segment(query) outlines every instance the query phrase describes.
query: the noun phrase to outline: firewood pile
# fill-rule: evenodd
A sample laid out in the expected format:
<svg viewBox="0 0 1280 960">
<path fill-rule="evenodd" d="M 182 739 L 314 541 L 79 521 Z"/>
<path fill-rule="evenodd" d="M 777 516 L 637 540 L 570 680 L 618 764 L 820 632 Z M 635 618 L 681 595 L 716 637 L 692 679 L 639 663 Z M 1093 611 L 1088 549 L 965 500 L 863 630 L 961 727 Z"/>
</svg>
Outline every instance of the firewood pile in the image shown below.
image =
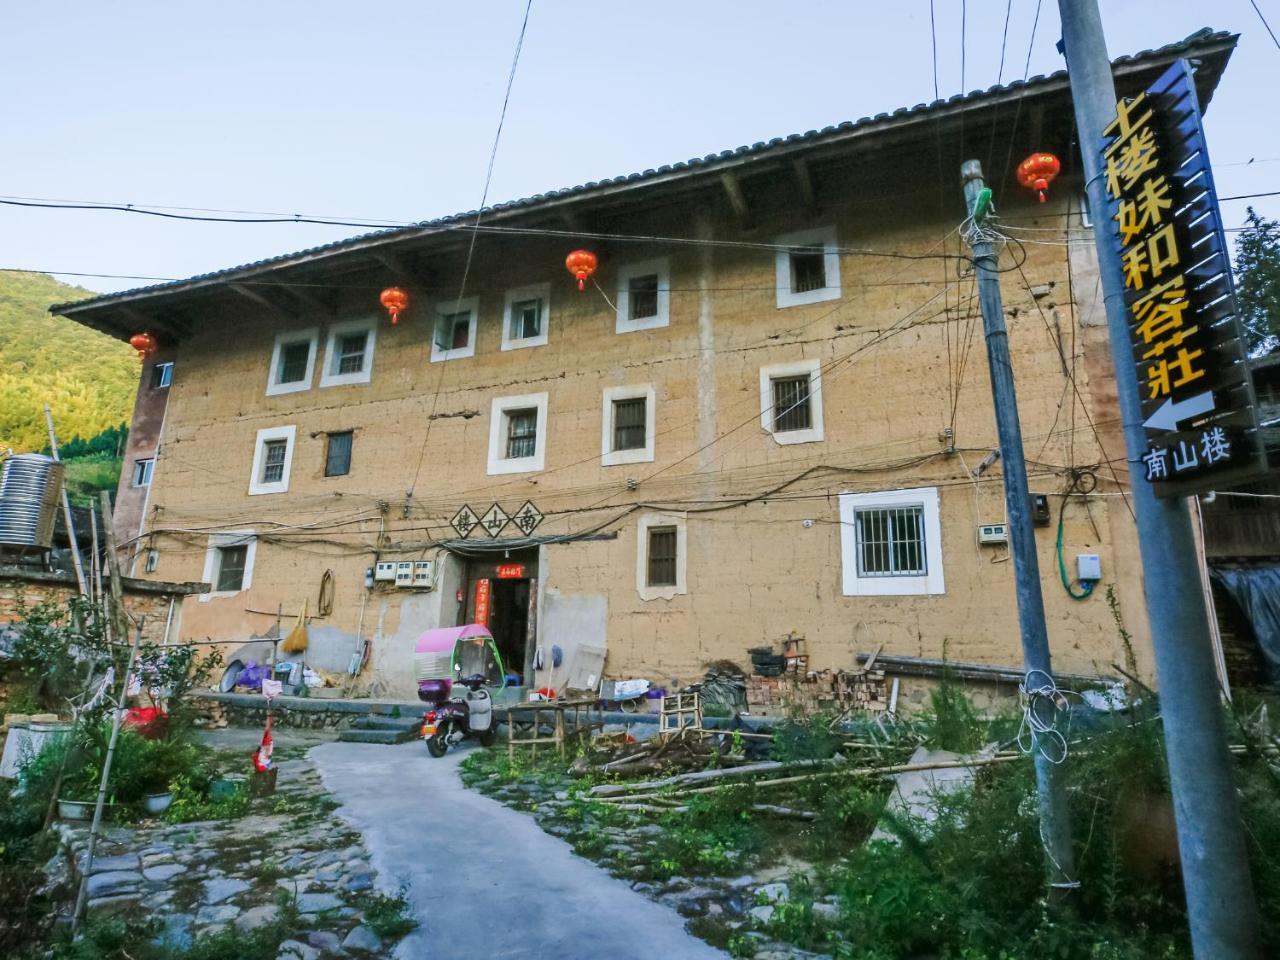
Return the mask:
<svg viewBox="0 0 1280 960">
<path fill-rule="evenodd" d="M 685 771 L 702 770 L 708 767 L 714 758 L 721 764 L 734 763 L 734 757 L 725 753 L 728 743 L 697 730 L 687 730 L 667 737 L 657 737 L 644 741 L 624 744 L 617 748 L 607 762 L 596 766 L 597 771 L 624 776 L 654 773 L 660 771 Z M 598 739 L 596 745 L 602 745 Z"/>
</svg>

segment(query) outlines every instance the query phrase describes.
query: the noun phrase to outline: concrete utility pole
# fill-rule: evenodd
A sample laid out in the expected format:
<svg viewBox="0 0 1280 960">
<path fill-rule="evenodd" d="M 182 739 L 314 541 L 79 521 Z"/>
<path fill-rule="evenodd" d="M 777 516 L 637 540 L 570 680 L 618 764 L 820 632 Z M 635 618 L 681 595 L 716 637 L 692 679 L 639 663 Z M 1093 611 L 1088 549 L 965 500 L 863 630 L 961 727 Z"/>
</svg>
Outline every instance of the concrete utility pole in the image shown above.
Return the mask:
<svg viewBox="0 0 1280 960">
<path fill-rule="evenodd" d="M 1191 935 L 1194 956 L 1208 960 L 1251 960 L 1262 957 L 1256 907 L 1208 631 L 1208 618 L 1197 567 L 1196 548 L 1189 515 L 1183 499 L 1157 499 L 1139 464 L 1146 447 L 1136 367 L 1130 345 L 1124 281 L 1114 221 L 1105 214 L 1109 207 L 1101 149 L 1103 131 L 1116 114 L 1116 91 L 1096 0 L 1059 0 L 1062 29 L 1102 284 L 1137 525 Z"/>
<path fill-rule="evenodd" d="M 971 237 L 990 373 L 1014 571 L 1019 623 L 1028 688 L 1044 686 L 1052 682 L 1051 663 L 1020 424 L 997 269 L 998 251 L 977 229 Z M 1036 771 L 1042 841 L 1045 848 L 1050 885 L 1059 890 L 1074 889 L 1074 863 L 1068 810 L 1060 767 L 1043 755 L 1039 738 L 1033 734 L 1032 753 Z M 972 217 L 984 184 L 979 160 L 965 161 L 961 169 L 967 211 Z"/>
</svg>

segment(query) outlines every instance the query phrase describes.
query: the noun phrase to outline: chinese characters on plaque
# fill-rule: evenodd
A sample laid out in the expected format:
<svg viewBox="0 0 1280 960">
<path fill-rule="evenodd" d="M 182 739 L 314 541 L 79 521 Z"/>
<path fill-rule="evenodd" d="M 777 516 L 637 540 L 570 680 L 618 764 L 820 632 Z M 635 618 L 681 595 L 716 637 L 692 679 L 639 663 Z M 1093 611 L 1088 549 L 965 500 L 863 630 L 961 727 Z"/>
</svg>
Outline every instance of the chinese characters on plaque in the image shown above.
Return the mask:
<svg viewBox="0 0 1280 960">
<path fill-rule="evenodd" d="M 1147 90 L 1117 105 L 1117 116 L 1104 131 L 1104 176 L 1121 255 L 1132 345 L 1142 403 L 1148 450 L 1141 458 L 1146 478 L 1161 496 L 1178 496 L 1207 490 L 1223 482 L 1239 483 L 1266 468 L 1259 449 L 1253 394 L 1243 338 L 1238 324 L 1227 249 L 1221 226 L 1192 74 L 1185 61 L 1178 61 Z"/>
<path fill-rule="evenodd" d="M 480 517 L 468 504 L 461 507 L 449 522 L 460 539 L 466 539 L 473 531 L 480 529 L 493 538 L 497 538 L 509 524 L 514 525 L 521 536 L 530 536 L 545 517 L 531 501 L 526 501 L 514 515 L 508 514 L 496 501 Z"/>
</svg>

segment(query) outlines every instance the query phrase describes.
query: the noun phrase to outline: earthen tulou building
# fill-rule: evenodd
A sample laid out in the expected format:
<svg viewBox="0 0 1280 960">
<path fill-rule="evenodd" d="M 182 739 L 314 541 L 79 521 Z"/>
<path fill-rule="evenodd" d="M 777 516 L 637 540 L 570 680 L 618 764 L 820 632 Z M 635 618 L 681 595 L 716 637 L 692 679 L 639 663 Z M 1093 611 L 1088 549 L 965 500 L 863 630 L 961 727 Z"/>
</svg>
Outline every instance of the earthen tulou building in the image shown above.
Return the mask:
<svg viewBox="0 0 1280 960">
<path fill-rule="evenodd" d="M 115 519 L 127 573 L 140 578 L 208 582 L 212 592 L 181 601 L 178 636 L 232 642 L 288 631 L 306 603 L 310 665 L 341 674 L 368 642 L 371 656 L 359 685 L 378 696 L 413 696 L 412 645 L 422 630 L 487 618 L 511 671 L 538 685 L 643 676 L 663 686 L 696 680 L 717 660 L 750 666 L 749 651 L 794 632 L 806 638 L 810 670 L 847 669 L 877 647 L 886 662 L 949 661 L 1018 669 L 1021 655 L 986 357 L 964 222 L 960 163 L 981 159 L 1004 235 L 1002 287 L 1035 511 L 1040 570 L 1055 668 L 1066 673 L 1152 677 L 1141 578 L 1105 325 L 1065 71 L 516 201 L 475 212 L 376 233 L 210 274 L 55 307 L 56 312 L 122 339 L 147 329 L 160 344 L 144 365 Z M 1179 56 L 1193 59 L 1202 105 L 1208 105 L 1236 38 L 1208 32 L 1115 62 L 1118 91 L 1132 96 Z M 1062 159 L 1043 204 L 1013 176 L 1019 160 L 1040 149 Z M 595 253 L 599 267 L 580 292 L 564 261 L 577 248 Z M 1098 556 L 1102 578 L 1086 599 L 1078 581 L 1077 556 Z M 408 292 L 409 306 L 392 325 L 378 295 L 393 285 Z"/>
</svg>

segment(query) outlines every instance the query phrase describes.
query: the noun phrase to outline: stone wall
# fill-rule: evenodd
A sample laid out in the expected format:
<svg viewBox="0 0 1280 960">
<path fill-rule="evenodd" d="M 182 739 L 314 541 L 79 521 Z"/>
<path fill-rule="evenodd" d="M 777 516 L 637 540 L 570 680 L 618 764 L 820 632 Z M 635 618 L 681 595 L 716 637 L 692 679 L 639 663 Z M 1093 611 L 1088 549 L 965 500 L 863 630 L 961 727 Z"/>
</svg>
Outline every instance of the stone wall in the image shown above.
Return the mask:
<svg viewBox="0 0 1280 960">
<path fill-rule="evenodd" d="M 64 606 L 79 593 L 74 574 L 66 572 L 49 572 L 17 566 L 0 566 L 0 629 L 21 619 L 21 611 L 49 602 Z M 168 639 L 176 639 L 179 634 L 183 598 L 201 585 L 136 580 L 123 577 L 124 606 L 131 617 L 143 619 L 143 637 L 146 642 L 159 643 L 165 640 L 166 622 L 169 627 Z"/>
</svg>

